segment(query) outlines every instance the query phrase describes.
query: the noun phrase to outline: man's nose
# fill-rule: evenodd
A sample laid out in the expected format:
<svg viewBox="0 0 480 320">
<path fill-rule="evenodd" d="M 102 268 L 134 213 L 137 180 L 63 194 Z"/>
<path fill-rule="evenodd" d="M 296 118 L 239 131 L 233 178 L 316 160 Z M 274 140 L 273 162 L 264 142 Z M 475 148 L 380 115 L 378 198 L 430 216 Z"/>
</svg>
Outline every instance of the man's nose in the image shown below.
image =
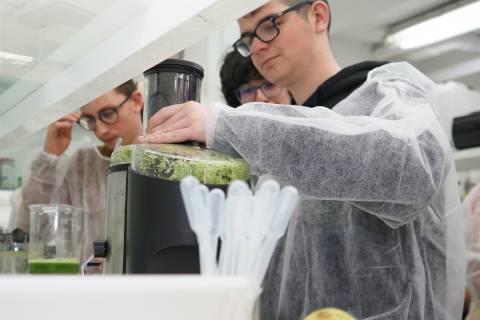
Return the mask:
<svg viewBox="0 0 480 320">
<path fill-rule="evenodd" d="M 264 50 L 268 47 L 269 44 L 262 41 L 256 37 L 254 37 L 251 43 L 250 47 L 250 51 L 252 55 Z"/>
</svg>

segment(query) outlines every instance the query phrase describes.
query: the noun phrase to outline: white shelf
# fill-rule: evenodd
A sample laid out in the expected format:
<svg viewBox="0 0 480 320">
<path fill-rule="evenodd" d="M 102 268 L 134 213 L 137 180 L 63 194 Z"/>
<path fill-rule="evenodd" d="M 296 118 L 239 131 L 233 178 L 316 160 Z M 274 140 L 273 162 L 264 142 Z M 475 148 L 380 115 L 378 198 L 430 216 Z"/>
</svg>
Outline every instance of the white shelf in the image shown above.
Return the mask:
<svg viewBox="0 0 480 320">
<path fill-rule="evenodd" d="M 457 171 L 461 171 L 480 170 L 480 146 L 475 148 L 471 148 L 463 150 L 454 150 L 453 154 Z"/>
</svg>

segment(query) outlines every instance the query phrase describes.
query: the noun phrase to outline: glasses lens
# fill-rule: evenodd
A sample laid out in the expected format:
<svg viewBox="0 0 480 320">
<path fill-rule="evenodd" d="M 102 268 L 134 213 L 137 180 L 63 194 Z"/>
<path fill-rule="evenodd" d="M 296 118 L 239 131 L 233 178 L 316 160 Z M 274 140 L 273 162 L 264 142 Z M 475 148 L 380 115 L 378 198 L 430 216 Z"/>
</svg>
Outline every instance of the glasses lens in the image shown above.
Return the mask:
<svg viewBox="0 0 480 320">
<path fill-rule="evenodd" d="M 257 88 L 249 86 L 247 87 L 243 87 L 238 90 L 240 98 L 239 99 L 241 103 L 245 103 L 255 101 L 256 89 Z"/>
<path fill-rule="evenodd" d="M 112 124 L 116 122 L 118 119 L 118 113 L 116 108 L 110 108 L 100 111 L 99 116 L 100 120 L 108 124 Z"/>
<path fill-rule="evenodd" d="M 260 87 L 263 93 L 266 97 L 273 97 L 277 95 L 281 92 L 281 88 L 271 83 L 267 82 L 264 82 Z"/>
<path fill-rule="evenodd" d="M 249 37 L 245 37 L 241 39 L 234 44 L 234 48 L 238 53 L 244 57 L 248 57 L 251 55 L 250 48 L 251 40 Z"/>
<path fill-rule="evenodd" d="M 279 30 L 274 23 L 273 20 L 265 20 L 259 25 L 258 26 L 256 30 L 257 37 L 264 42 L 268 42 L 273 40 L 278 35 L 279 31 Z"/>
<path fill-rule="evenodd" d="M 96 122 L 94 118 L 89 117 L 85 116 L 81 116 L 78 122 L 78 123 L 82 128 L 86 130 L 93 131 L 96 129 Z"/>
</svg>

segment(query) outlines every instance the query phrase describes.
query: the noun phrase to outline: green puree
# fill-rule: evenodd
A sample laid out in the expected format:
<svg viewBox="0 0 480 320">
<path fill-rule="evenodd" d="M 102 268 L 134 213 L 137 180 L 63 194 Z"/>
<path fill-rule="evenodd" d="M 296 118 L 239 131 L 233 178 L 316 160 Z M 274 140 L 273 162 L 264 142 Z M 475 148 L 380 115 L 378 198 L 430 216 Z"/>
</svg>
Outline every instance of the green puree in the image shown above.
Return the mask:
<svg viewBox="0 0 480 320">
<path fill-rule="evenodd" d="M 131 162 L 132 151 L 135 146 L 136 145 L 126 145 L 115 148 L 110 158 L 110 166 L 112 166 L 124 164 L 130 164 Z"/>
<path fill-rule="evenodd" d="M 29 272 L 33 274 L 80 274 L 80 261 L 77 259 L 35 259 L 28 262 Z"/>
<path fill-rule="evenodd" d="M 164 144 L 162 145 L 142 145 L 137 147 L 134 152 L 132 159 L 132 167 L 141 174 L 151 177 L 157 177 L 175 181 L 179 181 L 189 175 L 196 177 L 202 183 L 214 185 L 226 185 L 237 179 L 247 181 L 249 178 L 248 165 L 243 159 L 234 157 L 214 150 L 178 144 L 174 145 Z"/>
</svg>

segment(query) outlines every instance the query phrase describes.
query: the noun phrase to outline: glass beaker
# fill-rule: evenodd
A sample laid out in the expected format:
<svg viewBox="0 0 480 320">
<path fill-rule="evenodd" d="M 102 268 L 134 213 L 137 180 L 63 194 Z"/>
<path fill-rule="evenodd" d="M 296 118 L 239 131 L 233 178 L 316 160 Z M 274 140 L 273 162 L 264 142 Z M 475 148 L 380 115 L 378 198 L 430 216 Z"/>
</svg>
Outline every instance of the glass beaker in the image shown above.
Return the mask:
<svg viewBox="0 0 480 320">
<path fill-rule="evenodd" d="M 25 237 L 21 238 L 15 237 L 15 233 L 9 233 L 7 234 L 0 234 L 0 274 L 22 274 L 27 272 L 27 252 L 28 244 Z"/>
<path fill-rule="evenodd" d="M 84 217 L 83 210 L 69 205 L 51 204 L 41 204 L 39 205 L 30 205 L 30 237 L 28 261 L 28 268 L 30 273 L 37 274 L 78 274 L 80 273 L 83 226 L 83 221 Z"/>
</svg>

